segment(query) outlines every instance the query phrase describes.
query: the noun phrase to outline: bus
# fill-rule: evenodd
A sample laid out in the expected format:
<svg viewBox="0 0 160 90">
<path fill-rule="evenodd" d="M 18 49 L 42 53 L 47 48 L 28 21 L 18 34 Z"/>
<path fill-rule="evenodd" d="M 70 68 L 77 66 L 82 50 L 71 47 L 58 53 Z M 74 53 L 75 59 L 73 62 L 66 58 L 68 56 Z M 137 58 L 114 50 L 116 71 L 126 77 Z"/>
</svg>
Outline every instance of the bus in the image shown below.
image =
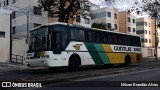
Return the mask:
<svg viewBox="0 0 160 90">
<path fill-rule="evenodd" d="M 114 65 L 112 64 L 130 65 L 131 63 L 140 62 L 142 59 L 141 46 L 140 37 L 135 35 L 131 35 L 123 33 L 100 29 L 82 27 L 82 26 L 75 25 L 64 23 L 56 22 L 58 23 L 53 23 L 36 28 L 30 31 L 29 40 L 29 49 L 27 52 L 27 66 L 32 67 L 47 67 L 51 68 L 58 67 L 66 67 L 66 66 L 71 70 L 76 70 L 80 67 L 78 66 L 89 65 Z"/>
</svg>

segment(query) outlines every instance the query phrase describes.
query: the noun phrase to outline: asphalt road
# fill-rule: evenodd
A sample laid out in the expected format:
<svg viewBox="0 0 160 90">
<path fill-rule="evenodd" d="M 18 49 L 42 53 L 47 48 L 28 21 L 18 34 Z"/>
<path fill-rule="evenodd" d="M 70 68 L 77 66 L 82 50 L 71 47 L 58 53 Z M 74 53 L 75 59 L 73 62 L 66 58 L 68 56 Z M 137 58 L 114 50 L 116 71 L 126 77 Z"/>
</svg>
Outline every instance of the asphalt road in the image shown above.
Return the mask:
<svg viewBox="0 0 160 90">
<path fill-rule="evenodd" d="M 156 81 L 160 81 L 160 62 L 146 62 L 142 63 L 139 63 L 133 64 L 129 67 L 126 67 L 114 66 L 110 68 L 106 68 L 102 66 L 98 67 L 96 67 L 82 68 L 81 70 L 74 72 L 70 72 L 63 70 L 61 70 L 57 72 L 52 72 L 45 68 L 43 69 L 27 69 L 15 71 L 4 72 L 0 72 L 0 80 L 3 81 L 9 81 L 13 80 L 14 81 L 25 82 L 30 81 L 34 82 L 36 81 L 40 81 L 44 82 L 42 84 L 43 88 L 25 88 L 26 89 L 32 90 L 33 89 L 48 90 L 52 89 L 57 90 L 67 90 L 65 89 L 72 90 L 92 90 L 90 89 L 97 90 L 107 90 L 105 89 L 117 90 L 114 88 L 117 88 L 119 90 L 126 90 L 131 89 L 135 90 L 137 88 L 136 90 L 141 90 L 142 90 L 144 89 L 138 89 L 139 87 L 120 87 L 121 83 L 130 83 L 130 81 L 133 81 L 137 83 L 136 81 L 150 81 L 148 82 Z M 140 87 L 142 88 L 146 88 L 144 90 L 151 90 L 155 90 L 158 89 L 154 87 L 148 88 L 150 87 Z M 49 83 L 48 85 L 48 82 L 48 81 L 53 81 Z M 20 89 L 24 89 L 24 88 L 17 88 Z M 77 81 L 81 81 L 82 82 L 77 82 Z M 58 83 L 59 81 L 60 79 L 60 83 Z M 160 82 L 156 82 L 154 83 L 158 83 Z M 43 84 L 46 83 L 47 83 L 47 84 Z"/>
<path fill-rule="evenodd" d="M 52 84 L 54 85 L 49 85 L 48 87 L 44 88 L 39 88 L 39 90 L 45 89 L 45 90 L 49 89 L 60 90 L 160 90 L 160 68 L 156 68 L 158 69 L 152 69 L 148 70 L 138 71 L 130 73 L 121 74 L 106 76 L 92 78 L 77 80 L 71 83 L 60 84 L 58 85 Z M 149 82 L 150 84 L 152 86 L 149 86 Z M 134 86 L 135 84 L 137 86 Z M 134 85 L 133 84 L 134 82 Z"/>
</svg>

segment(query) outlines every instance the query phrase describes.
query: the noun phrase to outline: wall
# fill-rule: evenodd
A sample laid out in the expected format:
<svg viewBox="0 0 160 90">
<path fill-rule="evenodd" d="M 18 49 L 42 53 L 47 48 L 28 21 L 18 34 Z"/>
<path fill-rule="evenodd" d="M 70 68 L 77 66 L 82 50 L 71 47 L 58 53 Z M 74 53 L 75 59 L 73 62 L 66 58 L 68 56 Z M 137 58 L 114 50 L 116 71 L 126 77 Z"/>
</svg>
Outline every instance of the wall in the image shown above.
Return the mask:
<svg viewBox="0 0 160 90">
<path fill-rule="evenodd" d="M 114 29 L 115 28 L 114 24 L 117 24 L 117 27 L 118 29 L 114 31 L 119 31 L 119 24 L 118 23 L 119 21 L 118 16 L 119 18 L 118 10 L 117 9 L 107 8 L 109 7 L 105 7 L 103 8 L 102 8 L 95 10 L 92 11 L 94 19 L 93 17 L 92 21 L 92 25 L 94 23 L 107 23 L 105 24 L 110 23 L 111 23 L 111 29 Z M 107 16 L 107 12 L 110 12 L 111 13 L 111 17 L 109 17 Z M 114 14 L 116 13 L 117 15 L 117 19 L 114 18 Z"/>
<path fill-rule="evenodd" d="M 142 47 L 142 56 L 143 58 L 148 57 L 154 57 L 154 51 L 155 49 L 154 48 Z M 157 52 L 157 57 L 160 58 L 160 48 L 158 48 L 157 50 L 158 54 Z M 151 56 L 148 52 L 148 50 L 152 50 L 152 54 L 151 52 L 152 55 Z"/>
<path fill-rule="evenodd" d="M 24 57 L 24 61 L 25 59 L 27 50 L 28 50 L 28 45 L 26 43 L 26 39 L 24 38 L 20 38 L 22 39 L 13 39 L 12 42 L 12 54 L 15 55 L 19 55 Z M 26 62 L 24 62 L 24 63 L 25 63 Z"/>
<path fill-rule="evenodd" d="M 12 1 L 14 0 L 8 0 L 9 1 L 9 5 L 6 5 L 5 8 L 9 8 L 14 11 L 16 11 L 16 16 L 15 14 L 16 18 L 14 19 L 12 19 L 12 27 L 17 27 L 15 28 L 16 30 L 16 34 L 13 34 L 13 37 L 18 38 L 26 37 L 27 33 L 27 20 L 28 10 L 29 12 L 29 30 L 33 28 L 34 28 L 34 23 L 44 25 L 48 24 L 48 16 L 46 11 L 45 13 L 42 9 L 41 12 L 42 10 L 42 15 L 37 15 L 33 14 L 33 10 L 34 12 L 33 8 L 34 6 L 38 6 L 38 5 L 37 1 L 39 0 L 15 0 L 17 2 L 13 3 Z M 4 3 L 5 2 L 0 2 L 3 8 Z M 5 0 L 0 0 L 3 1 L 7 1 Z"/>
<path fill-rule="evenodd" d="M 119 32 L 126 33 L 126 12 L 122 11 L 124 12 L 119 12 L 119 18 L 120 16 L 119 21 Z"/>
<path fill-rule="evenodd" d="M 0 30 L 1 32 L 5 32 L 5 37 L 3 38 L 4 37 L 0 37 L 0 62 L 7 62 L 11 60 L 9 60 L 10 56 L 10 15 L 6 14 L 4 14 L 0 12 Z"/>
</svg>

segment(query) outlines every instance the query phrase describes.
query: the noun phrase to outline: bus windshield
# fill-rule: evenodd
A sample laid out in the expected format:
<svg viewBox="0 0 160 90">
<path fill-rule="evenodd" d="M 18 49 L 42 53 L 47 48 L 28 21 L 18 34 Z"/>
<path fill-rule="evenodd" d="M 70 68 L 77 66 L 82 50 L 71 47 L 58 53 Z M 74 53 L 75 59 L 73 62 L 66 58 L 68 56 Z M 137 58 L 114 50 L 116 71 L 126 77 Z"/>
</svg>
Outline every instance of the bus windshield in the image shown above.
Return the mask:
<svg viewBox="0 0 160 90">
<path fill-rule="evenodd" d="M 42 27 L 44 28 L 39 28 L 30 32 L 30 36 L 29 47 L 29 51 L 40 50 L 44 50 L 48 49 L 47 42 L 48 38 L 47 40 L 48 36 L 48 27 Z"/>
</svg>

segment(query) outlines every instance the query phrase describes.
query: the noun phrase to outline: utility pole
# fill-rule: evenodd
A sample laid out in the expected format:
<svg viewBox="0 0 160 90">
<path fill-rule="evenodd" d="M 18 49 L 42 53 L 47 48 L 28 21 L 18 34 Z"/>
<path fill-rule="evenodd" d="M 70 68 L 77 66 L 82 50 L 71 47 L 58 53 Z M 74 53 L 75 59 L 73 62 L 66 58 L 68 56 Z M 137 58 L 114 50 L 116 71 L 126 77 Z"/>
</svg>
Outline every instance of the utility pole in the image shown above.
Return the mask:
<svg viewBox="0 0 160 90">
<path fill-rule="evenodd" d="M 155 60 L 158 61 L 157 54 L 157 48 L 158 44 L 157 39 L 157 26 L 156 28 L 157 24 L 156 25 L 157 20 L 156 22 L 157 16 L 155 14 Z"/>
<path fill-rule="evenodd" d="M 13 33 L 12 26 L 12 12 L 10 15 L 10 62 L 12 62 L 12 31 Z"/>
<path fill-rule="evenodd" d="M 27 40 L 26 41 L 28 45 L 29 35 L 29 10 L 27 13 Z"/>
</svg>

